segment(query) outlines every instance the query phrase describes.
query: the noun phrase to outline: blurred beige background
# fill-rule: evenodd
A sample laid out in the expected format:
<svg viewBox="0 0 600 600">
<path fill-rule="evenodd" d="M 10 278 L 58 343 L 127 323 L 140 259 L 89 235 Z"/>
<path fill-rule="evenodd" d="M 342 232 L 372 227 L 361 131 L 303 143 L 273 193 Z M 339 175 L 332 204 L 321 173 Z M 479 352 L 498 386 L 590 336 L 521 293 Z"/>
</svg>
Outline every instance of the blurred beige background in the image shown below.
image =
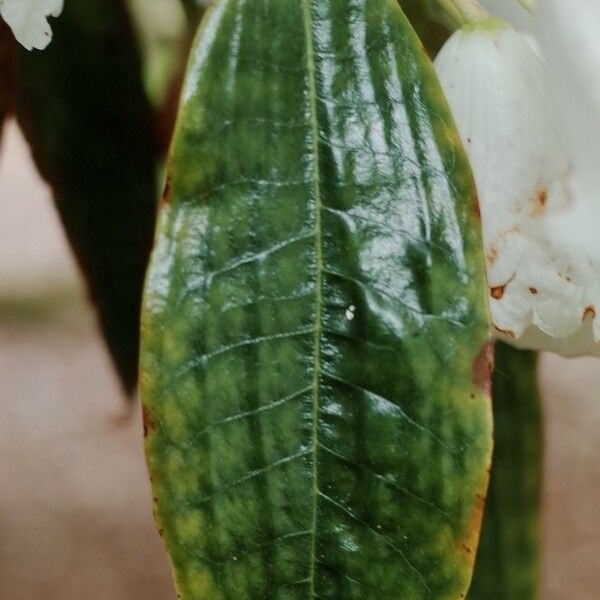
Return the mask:
<svg viewBox="0 0 600 600">
<path fill-rule="evenodd" d="M 151 497 L 144 464 L 139 408 L 127 409 L 88 308 L 45 187 L 34 172 L 27 149 L 14 124 L 6 128 L 0 160 L 0 600 L 174 600 L 165 554 L 151 518 Z M 545 569 L 543 600 L 598 600 L 600 594 L 600 362 L 592 359 L 569 361 L 545 355 L 542 372 L 547 418 L 547 461 L 544 557 Z"/>
</svg>

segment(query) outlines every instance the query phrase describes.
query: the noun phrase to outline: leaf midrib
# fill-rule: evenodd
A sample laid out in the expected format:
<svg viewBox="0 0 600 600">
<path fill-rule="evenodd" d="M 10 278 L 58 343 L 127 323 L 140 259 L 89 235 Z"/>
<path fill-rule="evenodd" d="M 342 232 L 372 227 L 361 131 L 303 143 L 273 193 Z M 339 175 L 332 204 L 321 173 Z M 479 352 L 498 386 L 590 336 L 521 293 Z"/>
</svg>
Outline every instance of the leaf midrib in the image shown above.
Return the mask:
<svg viewBox="0 0 600 600">
<path fill-rule="evenodd" d="M 315 309 L 314 344 L 315 349 L 312 388 L 313 409 L 312 444 L 313 478 L 312 491 L 313 495 L 312 518 L 311 529 L 312 533 L 309 577 L 311 598 L 316 597 L 315 581 L 317 513 L 318 505 L 318 467 L 317 463 L 319 402 L 320 398 L 319 388 L 321 371 L 322 304 L 323 263 L 322 248 L 322 225 L 321 220 L 322 206 L 320 176 L 319 135 L 317 108 L 317 94 L 315 57 L 310 0 L 302 0 L 304 22 L 307 64 L 309 90 L 311 129 L 313 152 L 313 172 L 315 199 L 315 290 L 316 294 Z"/>
</svg>

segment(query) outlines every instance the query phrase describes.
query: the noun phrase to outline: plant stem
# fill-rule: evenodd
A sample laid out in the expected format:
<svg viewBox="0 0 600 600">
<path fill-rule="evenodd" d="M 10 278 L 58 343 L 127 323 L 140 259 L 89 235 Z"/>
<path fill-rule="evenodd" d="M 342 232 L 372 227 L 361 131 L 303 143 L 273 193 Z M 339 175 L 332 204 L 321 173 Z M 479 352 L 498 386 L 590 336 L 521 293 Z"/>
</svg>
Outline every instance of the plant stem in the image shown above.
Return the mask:
<svg viewBox="0 0 600 600">
<path fill-rule="evenodd" d="M 482 20 L 488 17 L 487 11 L 481 6 L 477 0 L 433 0 L 434 10 L 443 13 L 443 17 L 440 15 L 444 22 L 453 29 L 458 29 L 467 24 Z"/>
</svg>

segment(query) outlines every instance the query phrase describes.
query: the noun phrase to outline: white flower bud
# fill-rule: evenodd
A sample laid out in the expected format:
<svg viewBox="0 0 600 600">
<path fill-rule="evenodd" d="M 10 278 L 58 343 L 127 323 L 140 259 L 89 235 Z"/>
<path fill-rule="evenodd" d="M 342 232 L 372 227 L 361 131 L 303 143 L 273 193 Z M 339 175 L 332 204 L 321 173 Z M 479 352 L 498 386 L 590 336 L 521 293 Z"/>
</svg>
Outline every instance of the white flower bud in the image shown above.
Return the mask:
<svg viewBox="0 0 600 600">
<path fill-rule="evenodd" d="M 587 221 L 580 204 L 573 199 L 580 184 L 560 140 L 545 67 L 525 38 L 501 22 L 491 20 L 469 26 L 454 34 L 436 58 L 436 66 L 472 165 L 480 199 L 492 320 L 499 337 L 521 347 L 553 351 L 565 355 L 600 354 L 600 314 L 595 318 L 600 308 L 600 243 L 579 244 L 578 231 Z M 556 235 L 557 226 L 563 228 L 563 235 Z M 586 215 L 593 222 L 595 213 Z"/>
</svg>

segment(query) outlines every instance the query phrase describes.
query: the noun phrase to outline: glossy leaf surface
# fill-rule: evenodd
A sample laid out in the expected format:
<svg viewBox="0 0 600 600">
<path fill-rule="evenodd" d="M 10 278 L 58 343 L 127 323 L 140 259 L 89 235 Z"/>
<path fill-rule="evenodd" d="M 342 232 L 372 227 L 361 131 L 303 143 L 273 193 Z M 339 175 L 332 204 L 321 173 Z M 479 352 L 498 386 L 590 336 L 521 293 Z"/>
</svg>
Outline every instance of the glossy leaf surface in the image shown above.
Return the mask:
<svg viewBox="0 0 600 600">
<path fill-rule="evenodd" d="M 16 72 L 16 91 L 15 112 L 30 145 L 39 170 L 52 187 L 57 208 L 88 285 L 89 292 L 97 308 L 102 329 L 124 385 L 130 391 L 137 381 L 140 307 L 144 275 L 151 246 L 156 213 L 154 116 L 143 88 L 140 56 L 125 4 L 120 0 L 76 0 L 65 3 L 64 13 L 55 22 L 53 43 L 44 51 L 31 53 L 15 46 Z"/>
<path fill-rule="evenodd" d="M 467 591 L 479 530 L 491 449 L 490 365 L 482 249 L 472 176 L 430 62 L 395 0 L 222 0 L 207 14 L 192 55 L 172 150 L 157 239 L 146 288 L 142 333 L 142 384 L 148 462 L 153 481 L 157 518 L 171 555 L 179 593 L 183 599 L 402 598 L 458 598 Z"/>
<path fill-rule="evenodd" d="M 468 595 L 469 600 L 535 600 L 539 595 L 540 510 L 542 483 L 542 419 L 537 377 L 537 353 L 520 351 L 502 343 L 497 343 L 496 366 L 493 383 L 495 438 L 492 473 L 472 588 Z"/>
</svg>

